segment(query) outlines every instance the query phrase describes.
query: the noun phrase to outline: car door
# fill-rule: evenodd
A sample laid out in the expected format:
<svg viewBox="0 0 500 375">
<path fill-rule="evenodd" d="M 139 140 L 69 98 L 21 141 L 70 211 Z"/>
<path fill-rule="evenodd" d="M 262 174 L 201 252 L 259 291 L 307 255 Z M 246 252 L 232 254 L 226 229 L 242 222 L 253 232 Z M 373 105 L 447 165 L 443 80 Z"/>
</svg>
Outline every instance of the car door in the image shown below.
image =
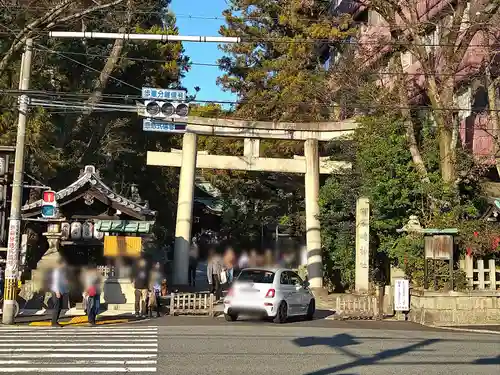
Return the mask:
<svg viewBox="0 0 500 375">
<path fill-rule="evenodd" d="M 288 271 L 282 271 L 280 277 L 280 290 L 288 306 L 288 314 L 293 315 L 296 308 L 295 306 L 296 302 L 295 287 L 291 284 L 290 279 L 290 275 Z"/>
<path fill-rule="evenodd" d="M 297 283 L 294 272 L 286 271 L 287 279 L 289 287 L 290 292 L 289 297 L 289 303 L 291 314 L 296 315 L 301 313 L 301 295 L 296 283 Z"/>
<path fill-rule="evenodd" d="M 304 288 L 303 281 L 298 274 L 294 272 L 290 272 L 289 279 L 291 283 L 294 287 L 294 291 L 296 302 L 296 314 L 306 314 L 308 306 L 310 300 L 310 296 L 308 288 Z"/>
</svg>

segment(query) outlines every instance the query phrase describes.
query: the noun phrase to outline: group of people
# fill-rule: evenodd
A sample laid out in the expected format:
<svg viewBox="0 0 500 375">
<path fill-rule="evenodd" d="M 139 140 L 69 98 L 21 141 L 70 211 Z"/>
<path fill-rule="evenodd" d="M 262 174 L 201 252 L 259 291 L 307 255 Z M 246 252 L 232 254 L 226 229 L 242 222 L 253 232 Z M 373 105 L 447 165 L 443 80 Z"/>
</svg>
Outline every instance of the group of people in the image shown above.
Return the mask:
<svg viewBox="0 0 500 375">
<path fill-rule="evenodd" d="M 212 293 L 215 295 L 216 301 L 220 301 L 222 294 L 222 285 L 227 284 L 229 287 L 233 281 L 235 268 L 237 267 L 236 255 L 232 248 L 228 248 L 221 257 L 214 249 L 210 249 L 209 251 L 207 267 L 207 276 L 209 285 Z"/>
<path fill-rule="evenodd" d="M 82 292 L 84 310 L 88 318 L 89 325 L 96 325 L 96 320 L 100 310 L 101 282 L 101 276 L 96 267 L 91 266 L 83 269 L 80 275 L 80 281 L 83 288 L 83 294 Z M 59 322 L 60 314 L 63 308 L 64 298 L 69 292 L 69 288 L 68 271 L 64 260 L 60 259 L 56 267 L 52 273 L 50 289 L 52 294 L 53 308 L 51 322 L 52 326 L 60 326 Z"/>
<path fill-rule="evenodd" d="M 167 282 L 163 274 L 160 264 L 156 263 L 151 269 L 148 269 L 148 263 L 142 258 L 138 263 L 134 270 L 135 306 L 135 313 L 136 317 L 153 316 L 153 311 L 156 311 L 157 317 L 160 317 L 160 297 L 166 296 L 168 292 L 167 287 Z"/>
<path fill-rule="evenodd" d="M 164 279 L 161 267 L 158 263 L 152 267 L 148 267 L 148 263 L 144 259 L 140 259 L 133 268 L 132 280 L 135 290 L 135 313 L 137 317 L 149 315 L 151 318 L 154 310 L 159 318 L 160 314 L 160 296 L 166 296 L 168 292 L 166 279 Z M 88 323 L 95 326 L 97 317 L 100 311 L 100 303 L 102 279 L 97 267 L 87 267 L 81 271 L 81 284 L 83 287 L 83 304 L 85 312 L 88 317 Z M 52 273 L 50 289 L 52 293 L 53 306 L 52 321 L 51 319 L 52 326 L 59 326 L 59 320 L 61 311 L 63 307 L 64 296 L 69 293 L 69 285 L 67 268 L 65 262 L 61 259 Z"/>
</svg>

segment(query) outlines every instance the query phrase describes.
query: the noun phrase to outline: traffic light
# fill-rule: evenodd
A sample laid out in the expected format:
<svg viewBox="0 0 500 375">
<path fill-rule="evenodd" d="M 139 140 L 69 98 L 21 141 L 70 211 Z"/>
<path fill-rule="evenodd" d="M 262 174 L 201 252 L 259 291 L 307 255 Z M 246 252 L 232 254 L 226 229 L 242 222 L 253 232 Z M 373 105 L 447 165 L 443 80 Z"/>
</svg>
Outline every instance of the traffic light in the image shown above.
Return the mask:
<svg viewBox="0 0 500 375">
<path fill-rule="evenodd" d="M 145 114 L 147 117 L 159 119 L 169 120 L 177 122 L 187 122 L 187 118 L 189 110 L 188 104 L 181 102 L 170 102 L 151 100 L 149 100 L 144 102 L 145 108 Z"/>
<path fill-rule="evenodd" d="M 49 190 L 43 192 L 42 204 L 41 213 L 43 218 L 55 218 L 57 214 L 57 206 L 56 195 L 55 191 Z"/>
</svg>

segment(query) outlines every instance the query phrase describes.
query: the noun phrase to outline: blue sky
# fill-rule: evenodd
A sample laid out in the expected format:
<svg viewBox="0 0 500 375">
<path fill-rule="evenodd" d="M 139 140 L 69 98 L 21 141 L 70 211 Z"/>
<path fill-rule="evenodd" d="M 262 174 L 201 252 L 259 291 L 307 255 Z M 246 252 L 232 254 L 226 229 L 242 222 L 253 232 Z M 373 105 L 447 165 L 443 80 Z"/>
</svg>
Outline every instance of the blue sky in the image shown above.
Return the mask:
<svg viewBox="0 0 500 375">
<path fill-rule="evenodd" d="M 218 32 L 220 25 L 224 23 L 221 13 L 227 6 L 225 0 L 172 0 L 171 7 L 173 13 L 177 15 L 177 23 L 180 35 L 188 35 L 219 36 Z M 216 84 L 216 79 L 221 73 L 218 67 L 193 65 L 191 69 L 184 78 L 183 83 L 190 93 L 194 93 L 194 87 L 198 85 L 201 89 L 196 98 L 202 100 L 209 100 L 232 101 L 236 100 L 235 95 L 228 92 L 223 92 Z M 192 62 L 199 63 L 215 63 L 222 55 L 216 43 L 192 43 L 184 42 L 183 44 L 187 55 L 190 57 Z M 216 20 L 190 18 L 187 16 L 220 17 Z"/>
</svg>

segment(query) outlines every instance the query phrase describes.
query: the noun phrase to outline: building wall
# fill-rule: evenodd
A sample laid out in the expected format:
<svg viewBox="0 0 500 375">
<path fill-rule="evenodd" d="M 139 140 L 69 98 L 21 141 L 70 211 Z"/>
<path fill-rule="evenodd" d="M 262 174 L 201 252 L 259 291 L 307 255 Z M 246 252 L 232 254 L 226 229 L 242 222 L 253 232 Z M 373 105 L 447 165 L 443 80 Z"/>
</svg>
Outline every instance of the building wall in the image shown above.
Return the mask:
<svg viewBox="0 0 500 375">
<path fill-rule="evenodd" d="M 332 1 L 336 6 L 333 11 L 334 14 L 350 12 L 357 22 L 366 22 L 360 27 L 359 44 L 356 48 L 357 63 L 365 66 L 367 70 L 371 70 L 393 51 L 393 46 L 389 44 L 390 38 L 390 31 L 388 25 L 382 17 L 375 12 L 368 10 L 362 5 L 355 6 L 353 0 Z M 495 143 L 491 133 L 492 126 L 486 113 L 486 107 L 476 113 L 464 115 L 458 114 L 461 121 L 460 132 L 461 140 L 475 155 L 486 163 L 490 164 L 494 163 L 492 156 L 495 151 Z M 500 37 L 500 27 L 493 22 L 488 34 L 481 32 L 476 34 L 471 43 L 457 73 L 456 81 L 457 85 L 470 81 L 470 77 L 480 72 L 492 49 L 486 45 L 492 45 L 491 36 Z M 417 11 L 421 21 L 430 20 L 437 23 L 444 18 L 450 5 L 451 0 L 420 0 Z M 408 51 L 403 58 L 403 65 L 405 70 L 414 84 L 414 103 L 422 99 L 421 93 L 424 88 L 424 78 L 420 64 Z M 391 88 L 393 80 L 390 74 L 381 74 L 379 84 L 386 88 Z M 485 4 L 484 0 L 470 2 L 470 12 L 475 12 Z M 425 44 L 438 44 L 437 37 L 430 32 Z M 468 102 L 459 106 L 473 106 L 476 94 L 475 92 L 470 95 Z M 435 53 L 439 57 L 439 47 L 427 47 L 436 48 Z M 467 26 L 467 19 L 464 15 L 464 26 Z M 389 71 L 387 66 L 381 70 Z M 397 23 L 403 23 L 399 17 Z M 443 71 L 438 67 L 437 72 Z"/>
</svg>

